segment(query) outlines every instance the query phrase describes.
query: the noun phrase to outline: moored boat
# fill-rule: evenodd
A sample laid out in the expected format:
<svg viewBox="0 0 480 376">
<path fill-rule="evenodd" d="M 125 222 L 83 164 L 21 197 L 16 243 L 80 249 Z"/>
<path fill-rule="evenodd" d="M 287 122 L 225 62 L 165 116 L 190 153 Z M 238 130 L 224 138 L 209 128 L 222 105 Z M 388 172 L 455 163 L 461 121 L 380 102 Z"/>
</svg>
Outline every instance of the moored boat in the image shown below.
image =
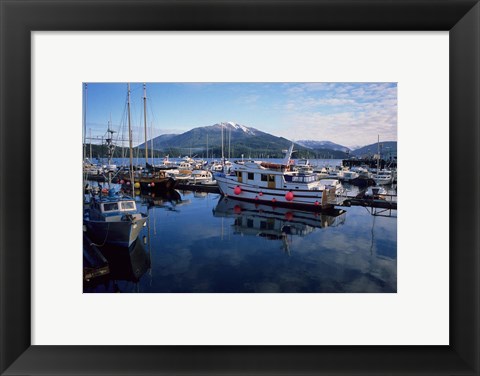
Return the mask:
<svg viewBox="0 0 480 376">
<path fill-rule="evenodd" d="M 325 184 L 318 180 L 316 174 L 295 171 L 290 168 L 290 159 L 293 148 L 293 144 L 288 151 L 284 161 L 280 164 L 253 161 L 237 162 L 233 163 L 230 174 L 215 174 L 215 178 L 222 194 L 240 200 L 269 204 L 269 205 L 294 207 L 317 210 L 333 206 L 341 201 L 337 198 L 335 185 Z"/>
<path fill-rule="evenodd" d="M 91 202 L 84 210 L 84 222 L 88 235 L 95 241 L 97 246 L 100 246 L 107 243 L 122 246 L 129 246 L 135 241 L 139 234 L 147 219 L 147 215 L 138 211 L 135 202 L 132 198 L 118 195 L 113 189 L 110 189 L 107 196 L 93 196 Z"/>
</svg>

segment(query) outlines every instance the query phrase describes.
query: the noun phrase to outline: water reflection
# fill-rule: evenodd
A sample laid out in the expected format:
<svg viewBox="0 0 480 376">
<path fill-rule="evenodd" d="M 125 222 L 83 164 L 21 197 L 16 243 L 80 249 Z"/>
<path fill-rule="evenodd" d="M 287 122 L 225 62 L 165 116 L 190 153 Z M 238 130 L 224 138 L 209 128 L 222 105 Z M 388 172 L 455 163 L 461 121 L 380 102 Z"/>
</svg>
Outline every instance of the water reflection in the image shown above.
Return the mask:
<svg viewBox="0 0 480 376">
<path fill-rule="evenodd" d="M 364 207 L 350 207 L 346 210 L 338 209 L 316 213 L 269 206 L 222 198 L 217 194 L 200 194 L 173 191 L 163 195 L 148 195 L 139 197 L 140 204 L 148 208 L 149 219 L 133 248 L 125 250 L 102 248 L 102 252 L 108 256 L 112 272 L 110 276 L 85 287 L 84 292 L 213 293 L 362 293 L 395 292 L 397 284 L 397 261 L 396 218 L 374 217 Z"/>
<path fill-rule="evenodd" d="M 139 282 L 142 277 L 151 268 L 150 256 L 143 244 L 142 239 L 138 238 L 129 248 L 109 245 L 105 245 L 100 249 L 102 253 L 108 261 L 110 273 L 104 277 L 95 279 L 84 284 L 84 292 L 140 292 L 140 287 Z"/>
<path fill-rule="evenodd" d="M 222 197 L 213 211 L 214 216 L 221 217 L 234 218 L 233 227 L 235 235 L 245 235 L 256 236 L 271 240 L 277 240 L 281 241 L 284 251 L 289 255 L 291 251 L 290 246 L 292 236 L 305 236 L 315 231 L 316 228 L 321 228 L 342 225 L 345 221 L 346 211 L 338 209 L 331 209 L 327 211 L 319 212 L 309 212 L 256 204 L 242 201 L 238 201 L 234 199 Z"/>
</svg>

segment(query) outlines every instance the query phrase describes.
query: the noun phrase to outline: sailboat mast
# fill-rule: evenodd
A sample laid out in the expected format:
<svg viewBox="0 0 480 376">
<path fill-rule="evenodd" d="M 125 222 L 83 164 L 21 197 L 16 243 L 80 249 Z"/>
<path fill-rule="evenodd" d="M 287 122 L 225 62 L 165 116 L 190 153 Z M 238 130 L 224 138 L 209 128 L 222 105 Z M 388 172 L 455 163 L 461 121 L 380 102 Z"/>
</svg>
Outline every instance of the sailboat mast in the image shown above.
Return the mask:
<svg viewBox="0 0 480 376">
<path fill-rule="evenodd" d="M 230 161 L 231 157 L 231 127 L 229 127 L 229 134 L 228 149 L 229 147 L 228 152 L 228 158 Z"/>
<path fill-rule="evenodd" d="M 147 133 L 147 121 L 146 102 L 146 85 L 144 82 L 143 87 L 143 91 L 144 97 L 143 95 L 144 107 L 144 128 L 145 148 L 145 158 L 147 164 L 148 162 L 148 152 Z"/>
<path fill-rule="evenodd" d="M 89 128 L 90 138 L 89 136 L 90 140 L 90 161 L 92 161 L 92 141 L 91 128 Z"/>
<path fill-rule="evenodd" d="M 377 175 L 379 171 L 380 152 L 379 137 L 379 136 L 378 134 L 377 137 Z"/>
<path fill-rule="evenodd" d="M 222 146 L 221 144 L 221 149 L 222 157 L 221 155 L 222 162 L 222 166 L 223 166 L 225 161 L 224 158 L 224 144 L 223 127 L 223 122 L 221 125 L 221 140 Z"/>
<path fill-rule="evenodd" d="M 129 141 L 129 147 L 130 169 L 130 178 L 131 186 L 133 194 L 134 194 L 134 183 L 133 162 L 133 151 L 132 138 L 131 121 L 130 100 L 130 83 L 127 84 L 128 96 L 127 105 L 128 119 Z"/>
<path fill-rule="evenodd" d="M 150 135 L 151 139 L 150 141 L 151 143 L 151 157 L 152 165 L 154 165 L 154 158 L 153 141 L 153 122 L 151 122 L 151 137 Z"/>
<path fill-rule="evenodd" d="M 84 153 L 83 158 L 85 161 L 86 155 L 86 123 L 87 103 L 87 94 L 88 90 L 87 85 L 85 82 L 84 89 L 84 102 L 83 100 L 84 106 L 83 120 L 83 124 L 84 130 L 83 128 L 84 144 Z M 90 146 L 91 148 L 91 143 L 92 141 L 90 136 L 90 138 Z"/>
</svg>

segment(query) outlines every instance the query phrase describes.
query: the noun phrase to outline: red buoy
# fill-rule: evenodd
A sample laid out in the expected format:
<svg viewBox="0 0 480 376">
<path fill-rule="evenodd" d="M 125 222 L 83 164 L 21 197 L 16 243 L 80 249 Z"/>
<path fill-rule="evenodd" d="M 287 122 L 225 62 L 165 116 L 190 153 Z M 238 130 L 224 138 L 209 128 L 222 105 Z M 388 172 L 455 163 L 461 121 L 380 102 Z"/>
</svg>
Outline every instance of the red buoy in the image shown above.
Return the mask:
<svg viewBox="0 0 480 376">
<path fill-rule="evenodd" d="M 294 195 L 292 191 L 290 191 L 285 194 L 285 199 L 288 201 L 292 201 L 294 199 Z"/>
<path fill-rule="evenodd" d="M 255 200 L 258 200 L 258 196 L 255 196 Z"/>
<path fill-rule="evenodd" d="M 261 192 L 259 192 L 259 196 L 263 196 L 263 193 Z"/>
<path fill-rule="evenodd" d="M 150 185 L 152 186 L 150 187 L 152 187 L 156 186 L 155 185 L 154 181 L 153 183 L 152 181 Z"/>
<path fill-rule="evenodd" d="M 124 184 L 124 180 L 122 180 L 124 179 L 120 180 L 120 184 L 124 185 L 122 184 Z"/>
<path fill-rule="evenodd" d="M 241 194 L 242 190 L 241 190 L 240 186 L 237 185 L 234 189 L 234 193 L 237 195 Z"/>
<path fill-rule="evenodd" d="M 293 218 L 293 213 L 289 212 L 288 211 L 285 215 L 285 219 L 288 221 L 291 221 Z"/>
<path fill-rule="evenodd" d="M 272 202 L 275 203 L 276 201 L 275 197 L 274 199 L 273 197 Z"/>
<path fill-rule="evenodd" d="M 236 214 L 240 214 L 242 210 L 240 206 L 239 205 L 235 205 L 234 208 L 234 213 Z"/>
<path fill-rule="evenodd" d="M 317 201 L 315 201 L 314 205 L 317 206 L 319 205 L 319 202 Z"/>
</svg>

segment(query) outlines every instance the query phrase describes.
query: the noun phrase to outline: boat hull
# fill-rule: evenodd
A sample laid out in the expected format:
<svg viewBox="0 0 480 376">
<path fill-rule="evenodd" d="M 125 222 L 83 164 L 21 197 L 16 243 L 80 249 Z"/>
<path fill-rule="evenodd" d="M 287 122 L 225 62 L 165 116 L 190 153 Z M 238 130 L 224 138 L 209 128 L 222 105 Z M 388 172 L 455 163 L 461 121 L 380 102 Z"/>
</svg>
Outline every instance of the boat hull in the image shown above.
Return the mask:
<svg viewBox="0 0 480 376">
<path fill-rule="evenodd" d="M 260 204 L 282 207 L 293 208 L 297 208 L 307 210 L 320 210 L 323 208 L 330 208 L 336 204 L 335 188 L 324 190 L 295 190 L 268 188 L 262 188 L 234 181 L 225 177 L 215 176 L 221 193 L 225 196 L 233 198 L 242 201 L 254 202 Z M 290 201 L 288 198 L 290 193 Z"/>
<path fill-rule="evenodd" d="M 110 222 L 104 221 L 85 220 L 84 222 L 86 226 L 88 235 L 89 235 L 98 247 L 106 243 L 124 247 L 129 247 L 137 238 L 142 228 L 146 222 L 147 217 L 142 215 L 142 218 L 131 220 L 133 221 L 114 221 Z"/>
</svg>

